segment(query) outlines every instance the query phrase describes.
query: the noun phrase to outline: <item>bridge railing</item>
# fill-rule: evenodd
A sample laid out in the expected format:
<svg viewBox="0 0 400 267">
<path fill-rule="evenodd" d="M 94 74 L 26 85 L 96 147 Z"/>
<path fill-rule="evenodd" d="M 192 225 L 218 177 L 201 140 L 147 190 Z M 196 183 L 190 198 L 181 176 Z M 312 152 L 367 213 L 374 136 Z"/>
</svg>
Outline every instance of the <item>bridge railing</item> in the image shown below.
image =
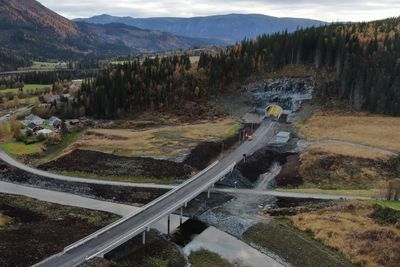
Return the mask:
<svg viewBox="0 0 400 267">
<path fill-rule="evenodd" d="M 81 245 L 94 238 L 95 238 L 111 229 L 116 226 L 126 221 L 132 217 L 139 214 L 168 197 L 188 184 L 192 182 L 219 163 L 219 161 L 216 161 L 203 170 L 177 187 L 169 191 L 158 198 L 152 201 L 144 206 L 139 210 L 137 210 L 131 213 L 101 229 L 82 239 L 64 248 L 64 253 Z"/>
<path fill-rule="evenodd" d="M 219 181 L 223 177 L 228 173 L 232 171 L 236 164 L 235 162 L 228 167 L 207 183 L 200 187 L 191 194 L 192 195 L 181 200 L 176 202 L 176 204 L 171 207 L 161 214 L 156 217 L 149 220 L 141 225 L 135 229 L 127 233 L 124 237 L 119 239 L 107 246 L 98 251 L 94 254 L 86 258 L 87 261 L 98 256 L 101 256 L 105 254 L 126 242 L 138 234 L 146 230 L 147 227 L 157 221 L 169 214 L 173 213 L 176 210 L 181 207 L 186 203 L 190 201 L 197 196 L 203 192 L 212 185 Z"/>
</svg>

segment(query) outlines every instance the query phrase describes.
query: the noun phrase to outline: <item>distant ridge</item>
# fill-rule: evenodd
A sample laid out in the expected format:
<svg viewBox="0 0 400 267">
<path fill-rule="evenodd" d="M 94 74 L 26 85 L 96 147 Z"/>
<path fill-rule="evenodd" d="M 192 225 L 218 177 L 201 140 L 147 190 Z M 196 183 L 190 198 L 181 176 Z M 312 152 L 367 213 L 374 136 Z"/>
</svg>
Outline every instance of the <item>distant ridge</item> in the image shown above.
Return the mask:
<svg viewBox="0 0 400 267">
<path fill-rule="evenodd" d="M 173 50 L 200 46 L 210 44 L 209 40 L 180 36 L 170 33 L 152 30 L 146 30 L 120 23 L 114 23 L 106 25 L 92 24 L 81 22 L 75 22 L 67 19 L 47 8 L 35 0 L 0 0 L 0 71 L 14 70 L 18 67 L 29 66 L 32 60 L 74 60 L 92 57 L 104 57 L 118 55 L 124 55 L 140 51 L 152 51 Z"/>
<path fill-rule="evenodd" d="M 145 29 L 156 30 L 173 33 L 181 36 L 185 36 L 195 38 L 204 38 L 218 40 L 222 41 L 226 44 L 232 44 L 245 38 L 252 38 L 264 33 L 268 34 L 286 30 L 290 31 L 294 31 L 298 28 L 303 27 L 319 26 L 327 23 L 322 21 L 298 18 L 281 18 L 257 14 L 237 14 L 221 15 L 187 18 L 175 18 L 171 17 L 149 18 L 117 17 L 105 14 L 84 19 L 76 19 L 73 21 L 83 21 L 97 24 L 120 23 Z"/>
</svg>

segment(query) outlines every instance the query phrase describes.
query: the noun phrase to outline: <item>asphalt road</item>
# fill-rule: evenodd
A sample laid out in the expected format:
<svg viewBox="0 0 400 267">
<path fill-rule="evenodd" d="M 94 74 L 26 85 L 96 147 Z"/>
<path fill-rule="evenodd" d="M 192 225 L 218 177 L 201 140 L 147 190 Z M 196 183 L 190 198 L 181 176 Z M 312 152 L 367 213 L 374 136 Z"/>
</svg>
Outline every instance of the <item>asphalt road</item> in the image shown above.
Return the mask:
<svg viewBox="0 0 400 267">
<path fill-rule="evenodd" d="M 301 199 L 307 198 L 327 200 L 342 200 L 346 199 L 351 200 L 357 199 L 364 200 L 372 199 L 371 198 L 358 196 L 346 196 L 342 195 L 324 194 L 299 193 L 293 192 L 287 192 L 267 190 L 244 189 L 224 188 L 215 188 L 211 190 L 214 192 L 233 194 L 237 194 L 256 195 L 274 196 L 278 197 L 299 198 L 303 198 Z"/>
<path fill-rule="evenodd" d="M 68 176 L 60 175 L 37 169 L 23 164 L 15 160 L 2 150 L 0 148 L 0 159 L 12 166 L 25 171 L 29 173 L 48 178 L 53 179 L 65 181 L 93 184 L 107 185 L 124 186 L 128 187 L 151 188 L 168 189 L 172 189 L 177 186 L 171 185 L 164 185 L 149 183 L 134 183 L 113 181 L 103 180 L 99 180 Z"/>
<path fill-rule="evenodd" d="M 244 154 L 249 155 L 265 145 L 274 137 L 274 123 L 266 121 L 254 133 L 252 141 L 246 141 L 233 152 L 217 164 L 205 172 L 200 175 L 194 180 L 182 186 L 172 194 L 165 197 L 160 201 L 149 207 L 144 209 L 104 232 L 82 244 L 64 253 L 58 254 L 37 265 L 38 266 L 55 267 L 53 266 L 64 267 L 76 266 L 84 261 L 89 257 L 97 254 L 111 245 L 119 242 L 128 236 L 140 234 L 150 221 L 157 220 L 161 215 L 165 215 L 166 211 L 176 208 L 176 203 L 186 199 L 195 197 L 194 193 L 214 179 L 222 173 L 233 164 L 241 160 Z M 42 175 L 40 170 L 38 175 Z"/>
</svg>

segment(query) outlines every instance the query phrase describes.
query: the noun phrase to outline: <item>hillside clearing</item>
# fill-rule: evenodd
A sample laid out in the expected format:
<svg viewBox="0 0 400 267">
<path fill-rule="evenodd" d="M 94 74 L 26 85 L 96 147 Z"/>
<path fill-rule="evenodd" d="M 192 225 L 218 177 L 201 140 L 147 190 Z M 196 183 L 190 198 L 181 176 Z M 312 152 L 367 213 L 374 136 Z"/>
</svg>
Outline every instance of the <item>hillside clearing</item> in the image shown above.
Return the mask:
<svg viewBox="0 0 400 267">
<path fill-rule="evenodd" d="M 339 140 L 346 141 L 383 148 L 396 151 L 400 151 L 400 135 L 398 134 L 400 131 L 400 118 L 396 117 L 373 115 L 366 115 L 362 114 L 352 115 L 342 115 L 326 113 L 325 115 L 320 113 L 320 114 L 312 116 L 307 122 L 297 124 L 301 137 L 311 141 L 320 140 Z"/>
<path fill-rule="evenodd" d="M 164 158 L 169 159 L 187 154 L 198 144 L 205 141 L 217 141 L 237 134 L 242 125 L 230 119 L 217 120 L 218 121 L 160 127 L 144 130 L 118 129 L 93 129 L 88 131 L 86 135 L 76 142 L 72 147 L 75 148 L 98 151 L 112 154 L 120 156 L 137 157 L 145 157 Z"/>
</svg>

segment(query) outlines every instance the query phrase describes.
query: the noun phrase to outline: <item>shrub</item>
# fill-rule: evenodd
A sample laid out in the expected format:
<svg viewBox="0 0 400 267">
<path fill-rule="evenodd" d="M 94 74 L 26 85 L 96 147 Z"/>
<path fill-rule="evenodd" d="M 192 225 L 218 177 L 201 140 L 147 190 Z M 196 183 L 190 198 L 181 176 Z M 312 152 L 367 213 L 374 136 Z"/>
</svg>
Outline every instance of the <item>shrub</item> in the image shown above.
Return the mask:
<svg viewBox="0 0 400 267">
<path fill-rule="evenodd" d="M 371 215 L 371 216 L 374 220 L 380 224 L 395 224 L 399 222 L 400 222 L 400 211 L 399 211 L 386 207 L 377 204 L 373 204 L 373 211 Z"/>
</svg>

